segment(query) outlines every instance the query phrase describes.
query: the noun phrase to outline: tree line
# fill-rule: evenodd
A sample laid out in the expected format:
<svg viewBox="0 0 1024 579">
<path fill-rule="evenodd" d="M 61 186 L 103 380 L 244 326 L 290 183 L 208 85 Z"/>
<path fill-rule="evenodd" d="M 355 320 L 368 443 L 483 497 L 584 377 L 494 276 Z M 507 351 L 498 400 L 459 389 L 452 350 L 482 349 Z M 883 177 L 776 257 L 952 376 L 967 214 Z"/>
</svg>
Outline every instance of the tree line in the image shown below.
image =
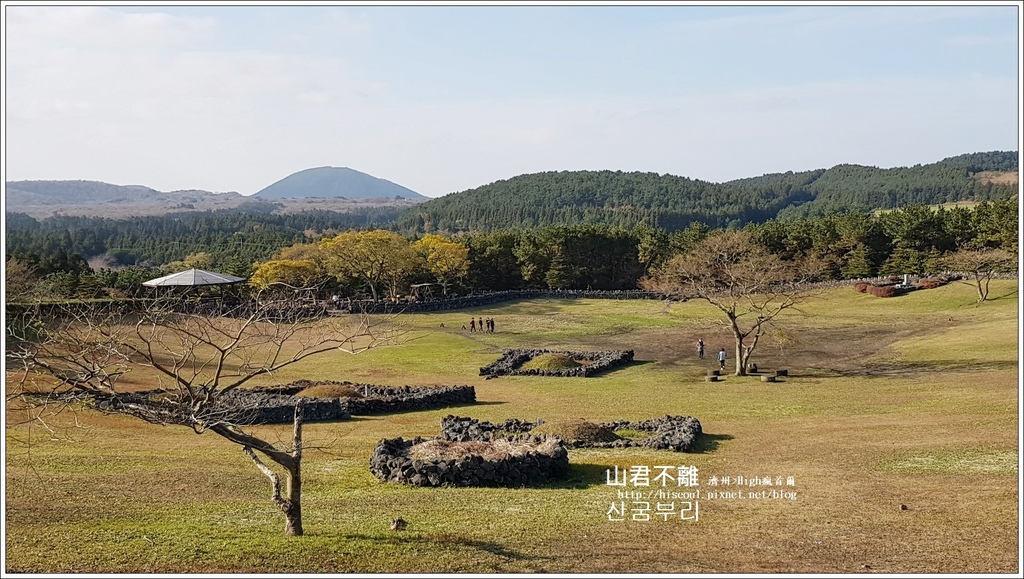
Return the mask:
<svg viewBox="0 0 1024 579">
<path fill-rule="evenodd" d="M 264 260 L 282 247 L 299 242 L 308 236 L 357 228 L 385 227 L 396 219 L 400 209 L 385 207 L 358 208 L 351 212 L 309 210 L 295 213 L 273 214 L 274 204 L 253 204 L 244 209 L 185 212 L 162 216 L 146 216 L 122 219 L 60 215 L 39 220 L 22 213 L 7 213 L 5 226 L 6 254 L 32 266 L 40 275 L 77 270 L 63 263 L 59 254 L 76 255 L 91 259 L 100 256 L 111 267 L 157 267 L 199 253 L 209 253 L 216 265 L 226 273 L 243 276 L 250 274 L 252 263 Z"/>
<path fill-rule="evenodd" d="M 167 273 L 195 267 L 251 278 L 251 285 L 264 288 L 277 284 L 316 288 L 353 298 L 392 299 L 413 294 L 434 296 L 520 289 L 583 289 L 616 290 L 637 288 L 641 280 L 676 255 L 684 254 L 717 229 L 701 223 L 674 231 L 642 225 L 629 228 L 604 225 L 570 225 L 410 237 L 379 227 L 281 237 L 267 244 L 255 259 L 248 253 L 224 253 L 231 246 L 211 244 L 180 259 L 157 265 L 91 269 L 83 257 L 58 245 L 55 252 L 32 262 L 11 251 L 7 256 L 8 296 L 37 293 L 59 297 L 96 297 L 104 295 L 143 295 L 141 282 Z M 949 255 L 968 250 L 998 250 L 1018 256 L 1018 207 L 1016 201 L 993 201 L 972 206 L 934 209 L 919 204 L 879 214 L 848 213 L 753 223 L 732 230 L 745 230 L 757 244 L 783 259 L 812 258 L 821 264 L 819 279 L 830 280 L 938 272 Z"/>
</svg>

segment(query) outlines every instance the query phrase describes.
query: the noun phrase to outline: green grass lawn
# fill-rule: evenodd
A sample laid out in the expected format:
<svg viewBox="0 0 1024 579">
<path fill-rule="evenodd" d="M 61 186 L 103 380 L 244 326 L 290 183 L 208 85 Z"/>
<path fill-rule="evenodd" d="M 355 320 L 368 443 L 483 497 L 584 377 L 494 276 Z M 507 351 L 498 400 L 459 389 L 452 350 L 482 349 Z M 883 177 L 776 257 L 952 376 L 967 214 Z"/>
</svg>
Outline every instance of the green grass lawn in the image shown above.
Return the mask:
<svg viewBox="0 0 1024 579">
<path fill-rule="evenodd" d="M 530 300 L 471 310 L 399 316 L 409 341 L 356 356 L 333 354 L 303 361 L 262 382 L 280 385 L 297 379 L 342 380 L 387 385 L 474 384 L 478 405 L 307 424 L 303 503 L 305 537 L 285 538 L 282 517 L 269 500 L 270 486 L 240 449 L 215 436 L 82 410 L 74 417 L 82 426 L 50 432 L 18 425 L 6 430 L 6 572 L 51 573 L 514 573 L 518 572 L 663 573 L 916 573 L 1014 572 L 1019 569 L 1018 510 L 1019 315 L 1016 281 L 993 282 L 995 300 L 978 306 L 973 288 L 961 283 L 887 299 L 856 293 L 851 287 L 831 290 L 779 321 L 780 330 L 759 346 L 756 358 L 765 368 L 788 368 L 790 377 L 776 384 L 729 376 L 717 383 L 702 381 L 713 360 L 697 361 L 693 344 L 702 336 L 710 352 L 730 342 L 711 308 L 698 302 L 582 300 Z M 418 488 L 379 483 L 368 471 L 369 456 L 381 437 L 434 436 L 448 413 L 497 422 L 509 418 L 640 420 L 676 414 L 697 416 L 706 432 L 696 453 L 680 454 L 639 448 L 572 450 L 570 475 L 545 487 L 516 489 Z M 606 468 L 697 466 L 701 492 L 778 490 L 796 493 L 794 499 L 723 498 L 699 500 L 699 520 L 609 521 L 607 513 L 620 489 L 607 485 Z M 504 377 L 485 381 L 478 370 L 508 348 L 635 349 L 637 363 L 590 378 Z M 710 477 L 793 477 L 793 485 L 748 487 L 709 485 Z M 460 330 L 470 316 L 495 317 L 497 333 L 481 334 Z M 290 425 L 254 428 L 272 439 L 288 440 Z M 399 515 L 410 523 L 405 532 L 390 531 L 388 522 Z M 8 424 L 19 418 L 9 407 Z"/>
</svg>

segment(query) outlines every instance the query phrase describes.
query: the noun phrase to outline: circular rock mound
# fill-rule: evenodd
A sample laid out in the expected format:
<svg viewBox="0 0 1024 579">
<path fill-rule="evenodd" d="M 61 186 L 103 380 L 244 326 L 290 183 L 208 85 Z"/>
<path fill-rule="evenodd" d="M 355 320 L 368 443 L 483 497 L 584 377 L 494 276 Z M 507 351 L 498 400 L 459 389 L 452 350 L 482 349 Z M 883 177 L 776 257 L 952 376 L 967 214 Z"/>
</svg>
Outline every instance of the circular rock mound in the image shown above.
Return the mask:
<svg viewBox="0 0 1024 579">
<path fill-rule="evenodd" d="M 520 487 L 543 483 L 558 478 L 566 473 L 569 465 L 568 452 L 559 439 L 539 437 L 523 437 L 511 440 L 505 439 L 459 442 L 440 439 L 428 439 L 418 438 L 411 440 L 400 438 L 382 440 L 375 449 L 370 461 L 370 472 L 382 481 L 420 486 L 467 486 Z"/>
</svg>

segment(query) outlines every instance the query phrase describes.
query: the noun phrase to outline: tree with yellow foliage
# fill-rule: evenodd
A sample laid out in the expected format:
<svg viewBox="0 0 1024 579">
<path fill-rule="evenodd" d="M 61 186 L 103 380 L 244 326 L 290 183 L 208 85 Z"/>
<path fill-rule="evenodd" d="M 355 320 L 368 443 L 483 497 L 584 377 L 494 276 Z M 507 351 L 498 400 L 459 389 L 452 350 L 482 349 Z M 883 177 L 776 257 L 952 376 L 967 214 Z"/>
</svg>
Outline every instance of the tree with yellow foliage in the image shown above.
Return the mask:
<svg viewBox="0 0 1024 579">
<path fill-rule="evenodd" d="M 442 236 L 434 234 L 427 234 L 414 244 L 416 248 L 426 260 L 427 268 L 442 286 L 443 292 L 446 296 L 448 286 L 454 281 L 461 279 L 468 274 L 470 262 L 468 257 L 469 249 L 466 245 L 452 241 Z"/>
<path fill-rule="evenodd" d="M 328 272 L 340 278 L 348 277 L 363 281 L 369 286 L 374 301 L 380 301 L 380 286 L 388 287 L 391 296 L 395 296 L 402 284 L 406 282 L 420 264 L 421 260 L 420 256 L 407 239 L 395 233 L 384 230 L 361 231 L 349 231 L 321 241 L 320 245 Z"/>
</svg>

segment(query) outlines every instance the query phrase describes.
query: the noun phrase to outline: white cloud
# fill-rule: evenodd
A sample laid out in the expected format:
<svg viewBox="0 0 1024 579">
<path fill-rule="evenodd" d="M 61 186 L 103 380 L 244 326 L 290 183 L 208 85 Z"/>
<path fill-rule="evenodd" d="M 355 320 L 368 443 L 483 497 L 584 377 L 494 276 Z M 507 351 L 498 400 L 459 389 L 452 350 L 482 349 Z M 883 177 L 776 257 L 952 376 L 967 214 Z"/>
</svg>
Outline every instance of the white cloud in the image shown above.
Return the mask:
<svg viewBox="0 0 1024 579">
<path fill-rule="evenodd" d="M 644 97 L 614 98 L 586 94 L 545 98 L 468 98 L 457 85 L 445 86 L 446 96 L 416 93 L 418 85 L 391 86 L 347 48 L 329 55 L 236 48 L 214 50 L 217 21 L 162 14 L 126 14 L 106 9 L 20 9 L 8 14 L 6 109 L 7 169 L 11 179 L 95 179 L 120 184 L 138 183 L 163 190 L 192 188 L 252 193 L 296 171 L 317 166 L 349 166 L 435 197 L 528 172 L 582 169 L 641 170 L 719 181 L 770 172 L 821 168 L 847 162 L 885 166 L 932 162 L 948 155 L 1016 146 L 1016 79 L 985 76 L 934 80 L 907 77 L 873 81 L 817 82 L 812 80 L 766 88 L 654 90 Z M 321 24 L 342 34 L 372 36 L 372 28 L 356 16 L 338 13 Z M 776 24 L 805 25 L 830 15 L 808 16 L 782 12 Z"/>
<path fill-rule="evenodd" d="M 145 47 L 179 45 L 201 41 L 216 31 L 214 19 L 175 16 L 164 13 L 127 13 L 101 7 L 79 6 L 11 6 L 5 7 L 7 24 L 7 50 L 18 51 L 50 46 L 56 43 L 63 43 L 81 48 L 122 48 L 137 49 Z"/>
</svg>

